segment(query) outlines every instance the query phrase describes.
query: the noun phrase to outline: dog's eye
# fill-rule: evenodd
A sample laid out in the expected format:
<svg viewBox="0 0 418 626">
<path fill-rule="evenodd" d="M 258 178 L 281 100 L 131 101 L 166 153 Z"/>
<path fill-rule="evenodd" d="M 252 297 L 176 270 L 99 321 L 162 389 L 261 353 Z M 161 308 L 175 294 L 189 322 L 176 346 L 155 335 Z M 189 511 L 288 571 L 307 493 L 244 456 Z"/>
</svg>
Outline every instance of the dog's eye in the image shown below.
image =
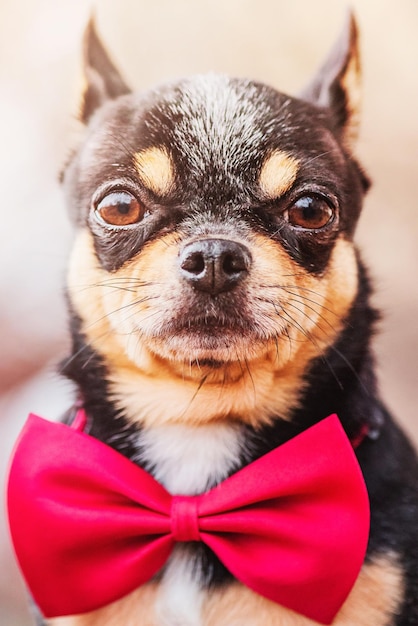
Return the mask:
<svg viewBox="0 0 418 626">
<path fill-rule="evenodd" d="M 117 226 L 124 226 L 133 224 L 139 222 L 143 217 L 145 213 L 145 209 L 133 195 L 125 191 L 115 191 L 105 196 L 97 205 L 96 211 L 102 220 L 109 224 Z"/>
<path fill-rule="evenodd" d="M 320 196 L 307 196 L 301 197 L 291 206 L 284 211 L 283 216 L 286 221 L 291 225 L 299 228 L 316 230 L 325 227 L 332 219 L 334 215 L 334 208 L 328 203 L 326 199 Z"/>
</svg>

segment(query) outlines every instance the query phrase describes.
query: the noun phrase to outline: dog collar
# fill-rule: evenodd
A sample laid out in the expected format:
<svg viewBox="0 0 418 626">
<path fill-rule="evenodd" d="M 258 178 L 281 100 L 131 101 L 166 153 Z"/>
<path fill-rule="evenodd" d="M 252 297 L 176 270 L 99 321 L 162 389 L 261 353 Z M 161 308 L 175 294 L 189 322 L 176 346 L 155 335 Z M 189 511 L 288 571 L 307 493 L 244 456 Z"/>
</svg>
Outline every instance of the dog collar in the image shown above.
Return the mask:
<svg viewBox="0 0 418 626">
<path fill-rule="evenodd" d="M 344 602 L 357 577 L 365 556 L 369 529 L 369 504 L 364 480 L 352 447 L 336 415 L 328 417 L 237 472 L 211 490 L 199 496 L 170 495 L 152 476 L 113 449 L 83 432 L 86 414 L 80 410 L 72 427 L 30 415 L 16 446 L 8 478 L 8 510 L 10 529 L 17 557 L 33 596 L 46 618 L 92 611 L 120 598 L 151 579 L 164 566 L 177 542 L 204 542 L 238 580 L 257 593 L 317 622 L 330 624 Z"/>
</svg>

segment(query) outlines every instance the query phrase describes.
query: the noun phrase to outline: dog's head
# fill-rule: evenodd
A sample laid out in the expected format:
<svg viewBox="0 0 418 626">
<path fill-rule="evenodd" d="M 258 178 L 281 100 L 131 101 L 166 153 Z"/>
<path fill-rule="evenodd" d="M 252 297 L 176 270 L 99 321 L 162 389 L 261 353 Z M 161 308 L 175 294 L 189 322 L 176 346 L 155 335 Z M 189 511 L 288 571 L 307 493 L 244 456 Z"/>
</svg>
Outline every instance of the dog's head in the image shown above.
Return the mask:
<svg viewBox="0 0 418 626">
<path fill-rule="evenodd" d="M 269 420 L 272 415 L 284 416 L 297 401 L 309 364 L 335 342 L 357 293 L 357 261 L 352 239 L 367 183 L 351 152 L 357 125 L 359 74 L 356 25 L 351 17 L 343 35 L 319 74 L 298 100 L 257 82 L 211 75 L 182 80 L 142 94 L 131 93 L 102 46 L 91 23 L 85 39 L 86 88 L 80 116 L 87 126 L 85 139 L 66 169 L 64 179 L 71 212 L 78 228 L 69 274 L 69 299 L 81 323 L 84 337 L 106 364 L 113 400 L 133 419 L 149 414 L 154 419 L 180 419 L 190 410 L 195 420 L 219 419 L 226 416 L 251 421 Z M 169 401 L 176 410 L 156 409 Z"/>
</svg>

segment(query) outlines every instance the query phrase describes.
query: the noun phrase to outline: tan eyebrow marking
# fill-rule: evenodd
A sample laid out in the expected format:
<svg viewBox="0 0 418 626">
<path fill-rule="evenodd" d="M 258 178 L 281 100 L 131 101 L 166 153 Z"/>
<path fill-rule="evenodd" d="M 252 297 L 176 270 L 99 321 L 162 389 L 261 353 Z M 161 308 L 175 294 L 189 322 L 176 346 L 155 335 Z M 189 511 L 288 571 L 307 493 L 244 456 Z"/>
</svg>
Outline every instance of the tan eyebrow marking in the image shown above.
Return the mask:
<svg viewBox="0 0 418 626">
<path fill-rule="evenodd" d="M 299 167 L 299 161 L 285 152 L 277 150 L 268 156 L 263 165 L 261 171 L 259 178 L 259 183 L 262 190 L 271 200 L 279 197 L 289 190 L 296 178 Z"/>
<path fill-rule="evenodd" d="M 164 149 L 156 147 L 152 147 L 134 154 L 135 165 L 139 176 L 144 185 L 153 192 L 161 196 L 167 195 L 171 189 L 174 183 L 174 167 L 171 159 L 169 155 Z"/>
</svg>

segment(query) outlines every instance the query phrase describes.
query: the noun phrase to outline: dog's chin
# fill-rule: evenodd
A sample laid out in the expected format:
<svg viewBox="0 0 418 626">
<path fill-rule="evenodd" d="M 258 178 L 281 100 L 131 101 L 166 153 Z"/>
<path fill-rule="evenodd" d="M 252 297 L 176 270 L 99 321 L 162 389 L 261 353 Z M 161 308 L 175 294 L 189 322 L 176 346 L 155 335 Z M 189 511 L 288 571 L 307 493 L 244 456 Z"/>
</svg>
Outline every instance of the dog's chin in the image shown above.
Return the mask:
<svg viewBox="0 0 418 626">
<path fill-rule="evenodd" d="M 186 328 L 161 332 L 156 336 L 147 338 L 147 347 L 158 357 L 174 365 L 200 368 L 204 367 L 215 370 L 234 364 L 246 363 L 263 357 L 271 348 L 274 340 L 259 336 L 255 333 L 241 328 L 237 329 L 223 325 L 210 324 L 205 326 L 193 326 Z"/>
</svg>

